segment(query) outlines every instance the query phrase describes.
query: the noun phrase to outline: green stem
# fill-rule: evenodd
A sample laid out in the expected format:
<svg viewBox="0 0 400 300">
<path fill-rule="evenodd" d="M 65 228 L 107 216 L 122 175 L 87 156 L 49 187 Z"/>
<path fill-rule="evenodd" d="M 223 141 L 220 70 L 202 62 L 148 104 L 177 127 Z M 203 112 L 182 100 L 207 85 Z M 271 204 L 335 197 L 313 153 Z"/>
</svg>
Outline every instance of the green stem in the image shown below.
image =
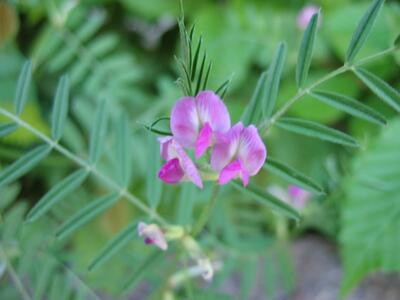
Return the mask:
<svg viewBox="0 0 400 300">
<path fill-rule="evenodd" d="M 103 182 L 107 184 L 111 188 L 116 191 L 118 191 L 121 196 L 126 198 L 130 202 L 145 213 L 149 215 L 151 219 L 155 219 L 163 225 L 168 225 L 168 222 L 163 218 L 146 205 L 141 202 L 138 198 L 131 193 L 124 187 L 120 185 L 111 178 L 98 170 L 95 166 L 91 165 L 86 161 L 74 154 L 64 147 L 57 142 L 52 140 L 47 136 L 17 116 L 2 108 L 0 108 L 0 113 L 8 118 L 12 120 L 20 126 L 26 129 L 41 140 L 49 145 L 54 149 L 81 167 L 86 169 Z"/>
<path fill-rule="evenodd" d="M 192 236 L 195 237 L 201 232 L 207 223 L 210 217 L 216 202 L 219 191 L 219 187 L 220 186 L 216 185 L 213 190 L 212 194 L 208 202 L 204 208 L 199 218 L 197 223 L 196 223 L 192 232 Z"/>
<path fill-rule="evenodd" d="M 9 261 L 6 253 L 1 244 L 0 245 L 0 258 L 3 259 L 6 265 L 7 270 L 10 276 L 12 281 L 14 282 L 15 286 L 21 295 L 22 299 L 26 300 L 30 300 L 32 299 L 19 278 L 17 273 Z"/>
<path fill-rule="evenodd" d="M 376 59 L 391 53 L 398 48 L 393 46 L 393 47 L 367 57 L 351 65 L 345 64 L 341 67 L 329 73 L 320 79 L 311 84 L 307 87 L 298 90 L 298 92 L 283 105 L 273 116 L 269 119 L 264 120 L 259 127 L 260 131 L 265 136 L 269 128 L 282 116 L 290 109 L 290 107 L 313 89 L 325 82 L 341 74 L 354 69 L 354 67 L 366 64 Z"/>
</svg>

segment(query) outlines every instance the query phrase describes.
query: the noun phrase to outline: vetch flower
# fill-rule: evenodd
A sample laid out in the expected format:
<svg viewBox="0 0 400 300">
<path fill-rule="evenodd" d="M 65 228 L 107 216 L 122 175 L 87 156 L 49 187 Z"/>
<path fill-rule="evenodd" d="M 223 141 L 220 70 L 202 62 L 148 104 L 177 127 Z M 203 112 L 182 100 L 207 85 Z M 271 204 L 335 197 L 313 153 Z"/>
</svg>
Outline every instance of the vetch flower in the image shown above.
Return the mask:
<svg viewBox="0 0 400 300">
<path fill-rule="evenodd" d="M 318 6 L 314 5 L 307 5 L 300 11 L 297 17 L 297 24 L 299 28 L 304 30 L 307 26 L 313 15 L 318 12 L 320 8 Z M 321 24 L 321 20 L 319 17 L 318 24 L 319 25 Z"/>
<path fill-rule="evenodd" d="M 159 138 L 160 146 L 160 153 L 162 157 L 166 162 L 161 168 L 158 175 L 160 179 L 169 184 L 174 184 L 179 182 L 186 178 L 191 181 L 197 186 L 201 188 L 203 187 L 202 180 L 196 166 L 180 144 L 171 136 L 167 137 Z"/>
<path fill-rule="evenodd" d="M 139 222 L 138 227 L 138 233 L 140 237 L 144 237 L 144 240 L 145 244 L 153 244 L 155 245 L 162 250 L 166 251 L 168 247 L 164 234 L 158 226 L 159 225 L 153 224 L 147 224 L 143 222 Z"/>
<path fill-rule="evenodd" d="M 311 193 L 305 190 L 298 186 L 294 185 L 290 185 L 288 188 L 288 194 L 290 198 L 292 203 L 296 208 L 300 209 L 304 208 L 307 202 L 311 197 Z"/>
<path fill-rule="evenodd" d="M 237 177 L 241 178 L 244 186 L 248 185 L 250 176 L 256 175 L 264 164 L 267 154 L 266 148 L 258 133 L 257 128 L 253 125 L 246 127 L 240 122 L 233 126 L 227 133 L 220 137 L 215 145 L 211 155 L 211 165 L 213 169 L 219 173 L 219 184 L 222 185 Z"/>
<path fill-rule="evenodd" d="M 190 149 L 195 149 L 195 153 L 196 159 L 200 158 L 209 147 L 213 145 L 219 133 L 224 133 L 228 131 L 231 125 L 229 113 L 223 101 L 213 91 L 202 91 L 195 97 L 184 97 L 177 101 L 171 113 L 171 129 L 175 140 L 184 147 Z"/>
</svg>

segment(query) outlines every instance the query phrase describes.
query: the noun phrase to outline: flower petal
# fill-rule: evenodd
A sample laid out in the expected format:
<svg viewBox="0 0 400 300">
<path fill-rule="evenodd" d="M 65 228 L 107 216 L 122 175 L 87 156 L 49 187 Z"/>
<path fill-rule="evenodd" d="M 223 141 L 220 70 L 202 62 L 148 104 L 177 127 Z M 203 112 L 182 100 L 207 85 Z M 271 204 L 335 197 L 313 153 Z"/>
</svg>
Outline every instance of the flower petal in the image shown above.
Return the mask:
<svg viewBox="0 0 400 300">
<path fill-rule="evenodd" d="M 167 250 L 168 246 L 164 235 L 160 228 L 155 224 L 147 224 L 143 222 L 139 222 L 138 227 L 138 232 L 139 236 L 143 236 L 145 244 L 153 244 L 163 250 Z"/>
<path fill-rule="evenodd" d="M 193 97 L 185 97 L 177 101 L 171 112 L 171 129 L 174 137 L 180 144 L 186 148 L 194 148 L 200 126 L 200 122 L 197 111 L 196 104 Z"/>
<path fill-rule="evenodd" d="M 175 152 L 172 148 L 172 144 L 173 138 L 172 136 L 168 136 L 164 137 L 159 137 L 158 140 L 160 144 L 160 154 L 162 158 L 166 161 L 176 157 L 176 153 Z"/>
<path fill-rule="evenodd" d="M 256 175 L 264 164 L 267 154 L 266 148 L 263 142 L 258 133 L 257 129 L 253 124 L 248 127 L 243 129 L 241 136 L 238 157 L 242 163 L 244 168 L 246 169 L 250 176 Z"/>
<path fill-rule="evenodd" d="M 243 124 L 239 122 L 230 129 L 227 133 L 223 135 L 219 135 L 219 136 L 212 152 L 211 159 L 211 166 L 215 171 L 220 172 L 224 168 L 234 159 L 236 154 L 238 150 L 240 139 L 241 133 L 243 129 Z"/>
<path fill-rule="evenodd" d="M 236 160 L 230 163 L 225 167 L 223 169 L 220 173 L 219 178 L 219 184 L 222 185 L 226 184 L 227 183 L 233 179 L 240 176 L 241 174 L 242 168 L 241 164 L 239 160 Z"/>
<path fill-rule="evenodd" d="M 212 129 L 209 124 L 210 123 L 206 122 L 200 132 L 197 139 L 195 149 L 195 153 L 196 159 L 199 159 L 210 146 L 211 146 L 212 142 Z"/>
<path fill-rule="evenodd" d="M 161 168 L 158 175 L 160 179 L 166 183 L 170 184 L 174 184 L 180 182 L 184 175 L 184 172 L 180 165 L 180 162 L 178 158 L 173 158 L 165 163 Z"/>
<path fill-rule="evenodd" d="M 196 105 L 199 118 L 202 124 L 209 123 L 213 131 L 220 132 L 227 132 L 230 128 L 231 124 L 230 117 L 229 113 L 224 103 L 214 92 L 210 91 L 204 91 L 199 93 L 196 97 Z"/>
<path fill-rule="evenodd" d="M 174 143 L 175 149 L 179 159 L 180 163 L 181 166 L 184 171 L 184 173 L 188 178 L 191 181 L 197 186 L 200 188 L 203 188 L 203 185 L 202 180 L 196 166 L 191 159 L 186 153 L 182 146 L 175 142 Z"/>
</svg>

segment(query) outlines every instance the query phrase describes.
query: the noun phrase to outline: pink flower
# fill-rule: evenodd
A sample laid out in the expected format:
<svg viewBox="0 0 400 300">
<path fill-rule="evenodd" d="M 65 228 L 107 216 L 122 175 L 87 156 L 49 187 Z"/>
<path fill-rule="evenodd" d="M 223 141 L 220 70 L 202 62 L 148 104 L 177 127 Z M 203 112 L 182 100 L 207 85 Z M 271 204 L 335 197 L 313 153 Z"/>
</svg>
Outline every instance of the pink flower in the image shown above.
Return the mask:
<svg viewBox="0 0 400 300">
<path fill-rule="evenodd" d="M 240 177 L 242 180 L 244 187 L 248 185 L 250 176 L 256 175 L 264 164 L 267 153 L 266 148 L 258 133 L 257 128 L 252 125 L 246 127 L 245 128 L 241 122 L 235 125 L 225 134 L 219 138 L 212 152 L 211 159 L 211 165 L 213 169 L 219 173 L 219 184 L 223 185 L 235 178 Z"/>
<path fill-rule="evenodd" d="M 144 236 L 144 240 L 145 244 L 153 244 L 155 245 L 162 250 L 167 250 L 168 246 L 165 238 L 163 233 L 159 227 L 155 224 L 147 224 L 143 222 L 139 222 L 138 227 L 138 233 L 140 237 Z"/>
<path fill-rule="evenodd" d="M 290 185 L 288 188 L 288 192 L 289 196 L 291 199 L 291 203 L 297 208 L 301 209 L 305 206 L 307 201 L 310 199 L 311 195 L 311 193 L 295 185 Z"/>
<path fill-rule="evenodd" d="M 231 123 L 228 111 L 222 100 L 212 91 L 202 91 L 195 97 L 184 97 L 177 101 L 171 113 L 171 129 L 175 140 L 181 145 L 186 148 L 195 149 L 195 153 L 196 159 L 200 158 L 208 148 L 214 144 L 216 137 L 219 133 L 224 133 L 228 131 Z"/>
<path fill-rule="evenodd" d="M 304 30 L 307 26 L 313 15 L 318 12 L 320 8 L 318 6 L 314 5 L 306 5 L 299 13 L 297 19 L 297 24 L 299 28 Z M 319 26 L 321 23 L 321 19 L 319 19 L 318 24 Z"/>
<path fill-rule="evenodd" d="M 186 153 L 182 146 L 172 137 L 165 137 L 159 138 L 160 144 L 160 150 L 162 158 L 167 161 L 161 168 L 158 175 L 161 180 L 169 184 L 173 184 L 177 183 L 186 178 L 191 181 L 200 188 L 204 187 L 203 186 L 202 180 L 196 166 L 191 159 Z"/>
</svg>

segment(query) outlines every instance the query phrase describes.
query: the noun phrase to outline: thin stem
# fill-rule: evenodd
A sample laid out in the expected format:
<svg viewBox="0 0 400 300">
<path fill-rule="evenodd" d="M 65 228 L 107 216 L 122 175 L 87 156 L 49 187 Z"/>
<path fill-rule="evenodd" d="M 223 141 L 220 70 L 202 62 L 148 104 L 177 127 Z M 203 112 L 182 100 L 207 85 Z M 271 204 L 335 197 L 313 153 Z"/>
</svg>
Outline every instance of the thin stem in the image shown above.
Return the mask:
<svg viewBox="0 0 400 300">
<path fill-rule="evenodd" d="M 210 198 L 207 204 L 204 208 L 199 218 L 197 223 L 196 223 L 192 232 L 192 236 L 195 237 L 201 232 L 207 223 L 210 217 L 216 202 L 219 191 L 219 187 L 220 186 L 216 185 L 213 190 Z"/>
<path fill-rule="evenodd" d="M 345 64 L 341 67 L 327 74 L 307 87 L 305 88 L 299 89 L 297 93 L 284 104 L 273 116 L 269 119 L 264 120 L 259 127 L 260 131 L 265 136 L 269 128 L 283 115 L 289 110 L 291 106 L 308 93 L 313 89 L 325 82 L 337 76 L 350 70 L 354 69 L 354 67 L 366 64 L 376 59 L 386 55 L 396 50 L 398 48 L 394 46 L 378 53 L 374 54 L 356 62 L 351 65 Z"/>
<path fill-rule="evenodd" d="M 111 188 L 119 192 L 120 195 L 124 197 L 138 208 L 147 214 L 153 219 L 157 220 L 159 222 L 163 225 L 168 225 L 167 221 L 150 208 L 144 204 L 135 196 L 108 176 L 100 172 L 95 166 L 91 165 L 86 161 L 77 156 L 61 145 L 33 127 L 32 126 L 15 115 L 0 107 L 0 113 L 8 118 L 12 120 L 20 126 L 28 130 L 34 135 L 49 145 L 57 151 L 78 165 L 86 169 L 94 175 L 99 179 L 105 183 Z"/>
<path fill-rule="evenodd" d="M 30 300 L 32 299 L 23 284 L 19 278 L 17 273 L 9 261 L 6 253 L 1 244 L 0 245 L 0 258 L 4 260 L 6 267 L 11 278 L 15 285 L 15 286 L 21 295 L 22 299 L 26 300 Z"/>
</svg>

